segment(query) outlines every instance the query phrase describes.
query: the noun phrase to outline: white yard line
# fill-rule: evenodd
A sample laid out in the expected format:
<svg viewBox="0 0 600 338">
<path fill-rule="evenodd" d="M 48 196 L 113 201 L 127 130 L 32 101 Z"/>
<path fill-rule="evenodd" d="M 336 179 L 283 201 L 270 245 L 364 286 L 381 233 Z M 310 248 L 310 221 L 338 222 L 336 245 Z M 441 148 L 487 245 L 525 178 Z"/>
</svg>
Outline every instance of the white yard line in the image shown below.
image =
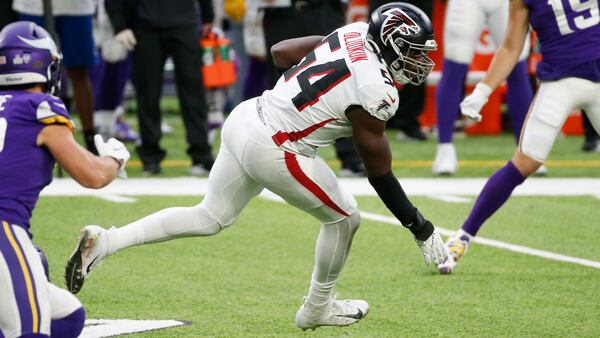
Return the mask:
<svg viewBox="0 0 600 338">
<path fill-rule="evenodd" d="M 56 179 L 42 191 L 42 195 L 51 196 L 75 196 L 116 195 L 134 196 L 153 195 L 157 196 L 174 195 L 184 195 L 201 196 L 207 191 L 207 178 L 199 178 L 183 177 L 181 178 L 137 178 L 125 180 L 117 180 L 106 187 L 98 190 L 87 189 L 80 186 L 70 178 Z M 523 184 L 515 189 L 513 195 L 520 196 L 579 196 L 583 195 L 598 196 L 600 191 L 600 179 L 592 178 L 530 178 Z M 398 178 L 404 189 L 409 196 L 477 196 L 485 183 L 486 178 L 468 179 L 446 178 Z M 356 196 L 376 196 L 375 192 L 366 179 L 340 179 L 341 184 L 351 193 Z"/>
<path fill-rule="evenodd" d="M 110 337 L 130 333 L 145 332 L 185 325 L 189 325 L 186 322 L 177 320 L 142 320 L 120 319 L 87 319 L 85 322 L 85 327 L 79 337 L 82 338 L 95 338 Z"/>
<path fill-rule="evenodd" d="M 500 241 L 485 238 L 478 236 L 473 238 L 474 242 L 479 244 L 507 250 L 519 253 L 540 257 L 552 260 L 566 262 L 590 267 L 600 269 L 600 262 L 574 257 L 537 249 L 530 248 L 525 246 L 517 245 Z M 401 226 L 401 224 L 396 218 L 388 216 L 361 211 L 361 217 L 369 220 Z M 443 228 L 437 227 L 436 228 L 440 234 L 447 236 L 453 235 L 455 231 Z"/>
<path fill-rule="evenodd" d="M 473 201 L 473 199 L 468 197 L 455 196 L 451 195 L 429 195 L 425 197 L 427 197 L 431 199 L 438 200 L 445 202 L 452 203 L 469 203 Z"/>
<path fill-rule="evenodd" d="M 137 199 L 130 197 L 118 195 L 106 194 L 98 194 L 100 195 L 95 195 L 95 197 L 112 202 L 119 203 L 134 203 L 138 200 Z"/>
<path fill-rule="evenodd" d="M 199 196 L 205 194 L 207 187 L 207 178 L 144 178 L 124 180 L 119 180 L 100 190 L 85 189 L 71 179 L 55 179 L 52 184 L 42 191 L 43 196 L 96 196 L 121 203 L 128 198 L 120 195 L 135 196 L 153 195 L 158 196 L 171 196 L 178 195 Z M 467 200 L 464 196 L 477 196 L 485 183 L 486 179 L 471 179 L 437 178 L 430 179 L 416 178 L 399 178 L 406 193 L 411 196 L 423 196 L 453 202 L 462 202 Z M 530 178 L 522 185 L 516 188 L 513 195 L 520 196 L 591 196 L 598 197 L 600 189 L 600 179 L 590 178 Z M 600 269 L 600 262 L 574 257 L 480 237 L 475 237 L 474 242 L 484 245 L 558 261 L 572 263 Z M 351 193 L 356 196 L 372 196 L 376 195 L 366 179 L 340 179 L 341 184 Z M 362 218 L 395 225 L 400 225 L 399 221 L 392 217 L 361 211 Z M 260 197 L 279 202 L 284 202 L 281 198 L 266 189 Z M 437 227 L 440 233 L 447 236 L 455 231 Z"/>
</svg>

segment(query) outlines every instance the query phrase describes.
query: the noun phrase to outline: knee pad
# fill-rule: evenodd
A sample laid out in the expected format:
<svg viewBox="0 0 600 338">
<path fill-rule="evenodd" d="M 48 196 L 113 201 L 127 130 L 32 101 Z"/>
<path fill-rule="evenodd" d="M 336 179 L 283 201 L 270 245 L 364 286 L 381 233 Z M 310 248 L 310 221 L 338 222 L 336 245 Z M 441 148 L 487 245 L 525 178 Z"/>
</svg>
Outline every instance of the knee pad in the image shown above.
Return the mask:
<svg viewBox="0 0 600 338">
<path fill-rule="evenodd" d="M 356 232 L 360 226 L 361 218 L 359 211 L 358 210 L 356 211 L 350 215 L 336 222 L 329 223 L 329 224 L 334 225 L 336 225 L 348 228 L 352 233 Z"/>
<path fill-rule="evenodd" d="M 63 318 L 57 319 L 53 319 L 51 323 L 51 337 L 75 338 L 79 336 L 83 329 L 86 315 L 83 306 L 73 312 L 67 316 Z"/>
</svg>

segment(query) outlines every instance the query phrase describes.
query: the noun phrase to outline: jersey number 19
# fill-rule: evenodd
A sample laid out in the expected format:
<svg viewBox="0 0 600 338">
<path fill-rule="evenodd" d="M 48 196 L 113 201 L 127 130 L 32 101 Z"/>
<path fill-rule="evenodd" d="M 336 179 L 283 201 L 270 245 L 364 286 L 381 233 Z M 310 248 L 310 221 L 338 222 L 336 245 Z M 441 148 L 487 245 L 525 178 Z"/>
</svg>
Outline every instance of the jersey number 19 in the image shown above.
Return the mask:
<svg viewBox="0 0 600 338">
<path fill-rule="evenodd" d="M 570 24 L 563 4 L 563 0 L 548 0 L 548 4 L 552 6 L 560 33 L 564 36 L 575 32 L 572 27 L 573 24 L 578 30 L 582 30 L 600 24 L 600 15 L 599 11 L 598 0 L 568 0 L 566 5 L 571 7 L 572 11 L 576 13 L 581 13 L 581 15 L 575 16 L 572 19 L 573 23 Z"/>
</svg>

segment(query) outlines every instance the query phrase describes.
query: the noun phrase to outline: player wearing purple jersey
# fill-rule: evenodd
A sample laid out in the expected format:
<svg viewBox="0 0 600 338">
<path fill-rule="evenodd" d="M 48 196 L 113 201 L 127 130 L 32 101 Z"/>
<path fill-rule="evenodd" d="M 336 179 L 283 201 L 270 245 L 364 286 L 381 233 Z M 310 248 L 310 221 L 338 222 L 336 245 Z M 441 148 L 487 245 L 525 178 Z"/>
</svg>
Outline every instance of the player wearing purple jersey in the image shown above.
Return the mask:
<svg viewBox="0 0 600 338">
<path fill-rule="evenodd" d="M 42 28 L 31 22 L 18 22 L 6 26 L 0 33 L 0 169 L 0 311 L 0 337 L 77 337 L 83 328 L 85 312 L 80 302 L 68 292 L 50 283 L 44 269 L 40 255 L 31 240 L 30 219 L 41 190 L 51 182 L 54 163 L 58 162 L 76 181 L 86 187 L 99 188 L 111 182 L 120 172 L 124 174 L 124 166 L 129 157 L 129 153 L 122 143 L 114 139 L 105 142 L 97 136 L 95 142 L 101 157 L 95 156 L 77 144 L 73 136 L 74 126 L 61 100 L 51 95 L 58 91 L 61 56 L 49 34 Z"/>
<path fill-rule="evenodd" d="M 541 84 L 526 118 L 517 150 L 509 162 L 489 178 L 462 228 L 446 242 L 451 254 L 445 262 L 438 266 L 440 272 L 449 274 L 466 251 L 472 238 L 487 219 L 504 204 L 515 188 L 544 163 L 565 120 L 574 108 L 581 108 L 586 110 L 595 129 L 600 131 L 600 17 L 598 0 L 551 0 L 547 1 L 531 0 L 511 0 L 509 25 L 502 45 L 496 53 L 485 77 L 476 87 L 473 93 L 464 99 L 461 105 L 462 114 L 474 120 L 481 120 L 480 111 L 491 93 L 508 75 L 516 63 L 530 24 L 538 34 L 543 60 L 538 67 L 538 74 Z"/>
</svg>

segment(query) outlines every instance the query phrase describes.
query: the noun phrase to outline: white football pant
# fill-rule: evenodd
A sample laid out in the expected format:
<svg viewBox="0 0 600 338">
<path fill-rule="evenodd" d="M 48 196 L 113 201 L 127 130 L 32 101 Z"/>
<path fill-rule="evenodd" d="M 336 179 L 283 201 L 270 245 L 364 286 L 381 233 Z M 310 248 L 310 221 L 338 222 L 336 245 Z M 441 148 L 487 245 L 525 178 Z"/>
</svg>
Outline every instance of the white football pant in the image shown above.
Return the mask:
<svg viewBox="0 0 600 338">
<path fill-rule="evenodd" d="M 595 130 L 600 131 L 600 84 L 579 78 L 565 78 L 557 81 L 542 81 L 531 105 L 523 126 L 521 133 L 519 148 L 523 153 L 535 160 L 542 163 L 546 160 L 559 133 L 567 118 L 574 109 L 581 108 L 585 110 Z"/>
<path fill-rule="evenodd" d="M 504 37 L 508 21 L 508 13 L 509 1 L 503 0 L 449 0 L 446 10 L 444 32 L 444 57 L 449 60 L 457 63 L 466 64 L 470 64 L 471 62 L 482 31 L 486 24 L 496 47 L 500 46 Z M 526 40 L 522 51 L 519 58 L 520 61 L 526 59 L 529 53 L 530 44 L 529 35 Z"/>
<path fill-rule="evenodd" d="M 317 243 L 314 272 L 308 302 L 316 306 L 327 304 L 331 295 L 331 291 L 347 257 L 353 236 L 361 221 L 354 197 L 341 187 L 334 173 L 321 158 L 298 155 L 281 150 L 272 140 L 267 128 L 258 117 L 255 98 L 242 103 L 235 108 L 225 122 L 221 133 L 221 146 L 214 165 L 209 174 L 207 192 L 203 201 L 195 207 L 165 209 L 124 227 L 109 231 L 109 254 L 128 246 L 160 241 L 186 236 L 205 236 L 214 235 L 234 222 L 248 202 L 266 188 L 277 194 L 290 204 L 312 215 L 323 224 Z"/>
</svg>

